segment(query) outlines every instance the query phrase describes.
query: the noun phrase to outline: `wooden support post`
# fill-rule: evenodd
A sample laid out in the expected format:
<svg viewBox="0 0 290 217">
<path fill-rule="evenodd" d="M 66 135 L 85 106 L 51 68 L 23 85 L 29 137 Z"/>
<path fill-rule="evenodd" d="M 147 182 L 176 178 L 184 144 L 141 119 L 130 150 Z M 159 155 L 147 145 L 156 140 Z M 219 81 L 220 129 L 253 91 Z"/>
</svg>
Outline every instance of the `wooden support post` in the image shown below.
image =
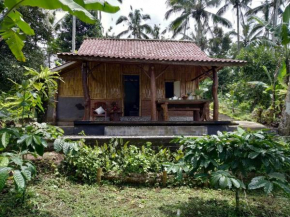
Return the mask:
<svg viewBox="0 0 290 217">
<path fill-rule="evenodd" d="M 156 79 L 154 70 L 154 66 L 150 66 L 150 70 L 151 86 L 151 121 L 157 121 L 157 113 L 156 102 L 157 98 L 156 95 L 157 94 L 156 87 Z"/>
<path fill-rule="evenodd" d="M 90 120 L 90 114 L 91 116 L 90 107 L 90 100 L 91 102 L 90 96 L 88 82 L 88 62 L 84 62 L 82 65 L 82 81 L 83 91 L 85 103 L 85 107 L 84 116 L 83 120 Z"/>
<path fill-rule="evenodd" d="M 167 171 L 163 171 L 162 180 L 162 186 L 165 187 L 166 187 L 167 183 L 167 177 L 168 179 L 167 175 Z"/>
<path fill-rule="evenodd" d="M 101 183 L 102 169 L 103 168 L 98 168 L 97 173 L 97 184 L 100 185 Z"/>
<path fill-rule="evenodd" d="M 52 122 L 55 127 L 57 124 L 57 112 L 58 100 L 59 88 L 60 82 L 59 80 L 55 81 L 57 82 L 57 90 L 54 96 L 54 105 L 53 114 L 53 118 Z"/>
<path fill-rule="evenodd" d="M 218 121 L 219 119 L 219 110 L 218 112 L 219 108 L 218 95 L 218 75 L 215 67 L 213 67 L 213 83 L 212 87 L 213 103 L 214 103 L 213 108 L 213 119 L 214 121 Z"/>
<path fill-rule="evenodd" d="M 165 103 L 161 105 L 163 117 L 163 121 L 169 121 L 168 107 L 168 103 Z"/>
</svg>

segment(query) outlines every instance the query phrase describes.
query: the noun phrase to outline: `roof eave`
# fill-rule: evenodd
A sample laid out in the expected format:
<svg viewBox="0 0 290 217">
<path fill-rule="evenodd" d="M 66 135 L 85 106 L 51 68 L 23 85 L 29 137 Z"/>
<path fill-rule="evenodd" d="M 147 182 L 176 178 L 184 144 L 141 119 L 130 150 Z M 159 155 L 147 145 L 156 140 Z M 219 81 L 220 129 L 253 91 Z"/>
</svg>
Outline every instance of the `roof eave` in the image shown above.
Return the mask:
<svg viewBox="0 0 290 217">
<path fill-rule="evenodd" d="M 59 66 L 57 66 L 53 68 L 49 69 L 53 72 L 59 72 L 68 68 L 78 63 L 75 61 L 70 61 L 72 62 L 68 62 Z"/>
<path fill-rule="evenodd" d="M 244 61 L 229 62 L 223 61 L 210 61 L 212 60 L 204 61 L 181 61 L 161 60 L 137 59 L 119 58 L 98 57 L 92 56 L 87 56 L 72 54 L 58 54 L 58 57 L 68 61 L 93 61 L 98 62 L 119 63 L 137 63 L 154 64 L 175 65 L 182 65 L 203 66 L 244 66 L 248 63 Z"/>
</svg>

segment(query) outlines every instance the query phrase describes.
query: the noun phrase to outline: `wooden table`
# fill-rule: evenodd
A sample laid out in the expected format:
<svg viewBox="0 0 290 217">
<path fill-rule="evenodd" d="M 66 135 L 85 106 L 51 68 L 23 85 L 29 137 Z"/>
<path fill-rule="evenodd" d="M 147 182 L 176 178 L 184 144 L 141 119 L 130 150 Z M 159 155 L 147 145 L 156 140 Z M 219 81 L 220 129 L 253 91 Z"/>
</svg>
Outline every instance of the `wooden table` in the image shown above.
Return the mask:
<svg viewBox="0 0 290 217">
<path fill-rule="evenodd" d="M 161 121 L 168 121 L 169 119 L 169 111 L 192 111 L 193 113 L 193 120 L 196 121 L 208 121 L 209 119 L 209 105 L 211 101 L 207 100 L 158 100 L 157 102 L 156 100 L 158 115 L 158 120 Z"/>
</svg>

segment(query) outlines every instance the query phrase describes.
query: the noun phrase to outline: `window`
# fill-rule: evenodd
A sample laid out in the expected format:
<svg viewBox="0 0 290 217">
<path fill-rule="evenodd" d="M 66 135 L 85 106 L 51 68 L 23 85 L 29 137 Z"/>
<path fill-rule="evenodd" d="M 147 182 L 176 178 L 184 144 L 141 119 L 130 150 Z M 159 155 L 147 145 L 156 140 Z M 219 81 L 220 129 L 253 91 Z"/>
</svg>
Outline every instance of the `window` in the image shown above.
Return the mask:
<svg viewBox="0 0 290 217">
<path fill-rule="evenodd" d="M 175 96 L 180 97 L 180 81 L 166 81 L 165 84 L 165 98 L 171 98 Z"/>
<path fill-rule="evenodd" d="M 172 98 L 174 95 L 174 82 L 165 82 L 165 98 Z"/>
</svg>

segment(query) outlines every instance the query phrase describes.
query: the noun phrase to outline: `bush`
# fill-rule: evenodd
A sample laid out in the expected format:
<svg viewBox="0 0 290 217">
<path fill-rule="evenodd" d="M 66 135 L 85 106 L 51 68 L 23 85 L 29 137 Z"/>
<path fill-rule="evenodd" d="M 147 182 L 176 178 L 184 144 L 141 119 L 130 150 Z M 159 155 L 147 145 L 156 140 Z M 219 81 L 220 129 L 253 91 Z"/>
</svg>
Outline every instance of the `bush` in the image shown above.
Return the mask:
<svg viewBox="0 0 290 217">
<path fill-rule="evenodd" d="M 185 155 L 182 161 L 186 167 L 185 167 L 189 174 L 197 178 L 202 177 L 210 182 L 214 187 L 236 189 L 237 199 L 239 189 L 246 189 L 246 182 L 249 190 L 258 189 L 262 188 L 266 194 L 270 193 L 276 188 L 281 189 L 290 195 L 290 188 L 285 175 L 286 171 L 289 170 L 290 163 L 289 150 L 289 145 L 281 141 L 274 135 L 264 131 L 251 132 L 238 128 L 238 132 L 232 132 L 218 133 L 218 135 L 207 136 L 200 138 L 179 138 L 174 141 L 185 146 Z M 176 167 L 172 165 L 168 167 L 169 172 Z M 238 207 L 238 198 L 237 200 L 237 209 Z"/>
<path fill-rule="evenodd" d="M 105 173 L 113 172 L 117 174 L 121 174 L 125 175 L 131 173 L 143 174 L 150 173 L 157 173 L 162 172 L 164 162 L 176 162 L 183 156 L 183 152 L 180 150 L 171 154 L 170 150 L 161 148 L 157 151 L 152 148 L 150 142 L 140 147 L 133 145 L 129 145 L 129 142 L 123 144 L 123 140 L 112 139 L 109 144 L 105 144 L 102 146 L 89 147 L 84 145 L 78 149 L 80 150 L 74 153 L 72 152 L 66 155 L 63 165 L 64 169 L 75 179 L 87 183 L 93 183 L 96 181 L 97 171 L 98 168 L 102 168 Z"/>
<path fill-rule="evenodd" d="M 60 128 L 48 125 L 45 123 L 40 124 L 38 123 L 32 123 L 24 127 L 20 127 L 4 128 L 0 129 L 0 192 L 4 189 L 7 184 L 13 184 L 15 188 L 18 193 L 22 194 L 24 200 L 26 188 L 28 183 L 36 174 L 36 169 L 32 162 L 26 159 L 26 155 L 39 156 L 43 156 L 44 152 L 47 147 L 47 142 L 55 139 L 63 134 L 63 132 Z"/>
</svg>

